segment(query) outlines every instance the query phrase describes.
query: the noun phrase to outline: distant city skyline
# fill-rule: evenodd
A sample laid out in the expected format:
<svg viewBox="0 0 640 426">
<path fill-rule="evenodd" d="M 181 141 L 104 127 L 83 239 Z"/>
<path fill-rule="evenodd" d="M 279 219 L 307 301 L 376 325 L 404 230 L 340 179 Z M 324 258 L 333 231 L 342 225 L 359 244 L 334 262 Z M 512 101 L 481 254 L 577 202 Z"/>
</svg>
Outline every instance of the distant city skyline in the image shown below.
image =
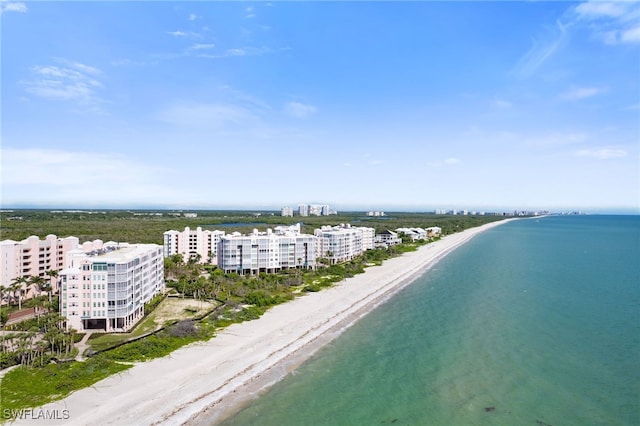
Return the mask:
<svg viewBox="0 0 640 426">
<path fill-rule="evenodd" d="M 1 208 L 249 209 L 276 210 L 301 203 L 326 204 L 339 211 L 532 210 L 640 213 L 640 3 L 628 2 L 14 2 L 2 1 Z"/>
</svg>

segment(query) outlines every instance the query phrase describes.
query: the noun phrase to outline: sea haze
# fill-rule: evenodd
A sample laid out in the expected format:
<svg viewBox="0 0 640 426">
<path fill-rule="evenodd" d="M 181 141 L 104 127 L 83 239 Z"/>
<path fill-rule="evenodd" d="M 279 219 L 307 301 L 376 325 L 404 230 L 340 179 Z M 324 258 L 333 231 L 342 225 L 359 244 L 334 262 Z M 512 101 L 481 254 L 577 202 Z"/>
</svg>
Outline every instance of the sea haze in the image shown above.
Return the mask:
<svg viewBox="0 0 640 426">
<path fill-rule="evenodd" d="M 640 329 L 639 312 L 640 290 L 640 216 L 552 216 L 511 222 L 485 232 L 452 253 L 422 277 L 359 322 L 234 417 L 226 421 L 224 425 L 353 425 L 357 424 L 432 425 L 625 425 L 640 424 Z"/>
</svg>

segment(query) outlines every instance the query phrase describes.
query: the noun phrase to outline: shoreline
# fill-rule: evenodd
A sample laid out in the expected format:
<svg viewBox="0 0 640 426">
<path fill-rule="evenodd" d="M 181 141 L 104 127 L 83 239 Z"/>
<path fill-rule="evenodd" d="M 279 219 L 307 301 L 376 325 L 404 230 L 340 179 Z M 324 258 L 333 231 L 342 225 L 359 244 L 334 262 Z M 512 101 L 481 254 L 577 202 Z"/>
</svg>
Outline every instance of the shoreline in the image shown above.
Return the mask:
<svg viewBox="0 0 640 426">
<path fill-rule="evenodd" d="M 195 343 L 177 350 L 165 357 L 137 364 L 132 368 L 103 380 L 90 387 L 76 391 L 62 400 L 47 404 L 39 408 L 49 412 L 67 410 L 70 416 L 65 420 L 50 420 L 50 424 L 87 424 L 210 425 L 232 416 L 263 391 L 287 375 L 358 320 L 421 276 L 441 259 L 479 233 L 516 219 L 504 219 L 443 237 L 441 240 L 422 246 L 417 250 L 385 261 L 382 266 L 367 268 L 364 272 L 316 293 L 311 293 L 270 309 L 259 319 L 229 326 L 208 341 Z M 38 420 L 20 419 L 11 424 L 32 424 Z"/>
</svg>

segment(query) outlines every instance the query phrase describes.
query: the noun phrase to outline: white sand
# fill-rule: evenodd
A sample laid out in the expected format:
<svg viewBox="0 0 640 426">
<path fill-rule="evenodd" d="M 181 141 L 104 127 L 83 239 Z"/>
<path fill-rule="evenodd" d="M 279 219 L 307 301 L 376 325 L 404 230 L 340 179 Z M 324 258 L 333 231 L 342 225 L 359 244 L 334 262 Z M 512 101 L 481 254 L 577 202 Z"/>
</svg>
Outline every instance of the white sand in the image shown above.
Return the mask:
<svg viewBox="0 0 640 426">
<path fill-rule="evenodd" d="M 320 346 L 335 337 L 346 327 L 423 273 L 445 255 L 480 232 L 507 221 L 499 221 L 445 237 L 418 250 L 384 262 L 382 266 L 368 268 L 365 272 L 325 290 L 300 297 L 291 302 L 273 307 L 258 320 L 231 325 L 208 342 L 196 343 L 178 350 L 166 357 L 139 364 L 124 372 L 107 378 L 88 388 L 77 391 L 61 401 L 48 404 L 12 424 L 118 425 L 152 425 L 209 424 L 225 415 L 261 388 L 272 383 L 294 368 Z M 68 419 L 43 421 L 36 416 L 45 415 L 49 416 L 57 414 Z"/>
</svg>

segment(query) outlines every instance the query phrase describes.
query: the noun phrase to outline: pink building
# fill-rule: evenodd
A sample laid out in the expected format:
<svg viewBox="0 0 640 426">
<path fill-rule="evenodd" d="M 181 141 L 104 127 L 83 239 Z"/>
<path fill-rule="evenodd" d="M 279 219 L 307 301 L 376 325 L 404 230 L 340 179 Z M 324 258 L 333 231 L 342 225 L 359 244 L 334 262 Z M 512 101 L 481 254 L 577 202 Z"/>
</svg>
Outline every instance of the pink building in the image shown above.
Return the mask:
<svg viewBox="0 0 640 426">
<path fill-rule="evenodd" d="M 52 270 L 58 271 L 64 268 L 66 253 L 79 247 L 79 241 L 77 237 L 58 238 L 54 235 L 48 235 L 43 241 L 36 236 L 31 236 L 19 242 L 11 240 L 0 241 L 0 286 L 8 287 L 17 277 L 27 277 L 36 276 L 45 277 L 47 271 Z"/>
</svg>

